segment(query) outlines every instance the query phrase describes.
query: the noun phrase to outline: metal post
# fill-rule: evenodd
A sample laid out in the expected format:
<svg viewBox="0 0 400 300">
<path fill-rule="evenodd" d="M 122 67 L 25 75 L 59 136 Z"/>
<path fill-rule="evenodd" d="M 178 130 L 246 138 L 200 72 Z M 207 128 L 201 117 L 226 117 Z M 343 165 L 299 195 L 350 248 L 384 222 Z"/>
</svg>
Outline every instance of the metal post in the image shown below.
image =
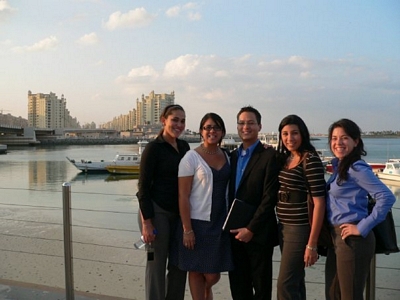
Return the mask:
<svg viewBox="0 0 400 300">
<path fill-rule="evenodd" d="M 365 292 L 366 294 L 366 300 L 375 300 L 376 277 L 376 255 L 374 255 L 371 261 L 370 267 L 370 271 L 367 279 Z"/>
<path fill-rule="evenodd" d="M 65 272 L 65 280 L 66 300 L 74 300 L 74 292 L 73 269 L 73 263 L 72 259 L 73 255 L 72 246 L 71 218 L 71 187 L 70 183 L 66 182 L 62 184 L 63 198 L 63 217 L 64 239 L 64 250 Z"/>
</svg>

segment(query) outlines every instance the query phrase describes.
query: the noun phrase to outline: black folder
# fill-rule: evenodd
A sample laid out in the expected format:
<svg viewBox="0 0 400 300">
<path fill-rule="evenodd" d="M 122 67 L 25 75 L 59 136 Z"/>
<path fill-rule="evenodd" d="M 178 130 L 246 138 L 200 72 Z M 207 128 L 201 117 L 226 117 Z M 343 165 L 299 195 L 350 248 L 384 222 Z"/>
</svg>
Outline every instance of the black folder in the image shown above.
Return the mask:
<svg viewBox="0 0 400 300">
<path fill-rule="evenodd" d="M 252 218 L 256 210 L 256 207 L 241 200 L 235 199 L 232 204 L 222 228 L 224 230 L 228 230 L 246 227 Z"/>
</svg>

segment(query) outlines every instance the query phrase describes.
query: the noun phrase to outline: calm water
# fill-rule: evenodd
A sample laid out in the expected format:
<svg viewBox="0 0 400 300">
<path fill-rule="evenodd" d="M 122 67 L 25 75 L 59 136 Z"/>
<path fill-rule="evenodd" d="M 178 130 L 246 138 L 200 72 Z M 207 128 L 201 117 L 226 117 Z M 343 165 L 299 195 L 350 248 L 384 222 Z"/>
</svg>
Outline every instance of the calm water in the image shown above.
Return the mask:
<svg viewBox="0 0 400 300">
<path fill-rule="evenodd" d="M 137 187 L 137 179 L 131 176 L 119 177 L 107 174 L 82 174 L 65 158 L 100 160 L 110 160 L 118 153 L 125 153 L 136 152 L 138 149 L 137 145 L 108 145 L 100 146 L 61 146 L 45 148 L 10 148 L 8 154 L 0 156 L 0 204 L 16 204 L 36 206 L 62 207 L 62 183 L 71 182 L 72 202 L 72 207 L 80 209 L 94 209 L 108 211 L 115 211 L 136 213 L 138 205 L 136 197 Z M 368 155 L 365 159 L 370 162 L 383 162 L 390 158 L 400 158 L 400 139 L 364 139 L 365 144 Z M 102 224 L 102 215 L 79 211 L 73 214 L 74 221 L 80 223 L 87 223 L 89 219 Z M 132 216 L 120 216 L 116 215 L 114 220 L 117 226 L 125 226 L 127 221 L 130 228 L 137 231 L 137 222 L 133 220 Z M 317 149 L 328 149 L 327 140 L 324 138 L 313 142 Z M 389 186 L 399 200 L 400 190 L 400 183 L 395 186 L 392 182 Z M 51 216 L 52 211 L 43 210 L 43 214 Z M 193 149 L 196 144 L 190 145 Z M 399 202 L 394 206 L 399 207 Z"/>
</svg>

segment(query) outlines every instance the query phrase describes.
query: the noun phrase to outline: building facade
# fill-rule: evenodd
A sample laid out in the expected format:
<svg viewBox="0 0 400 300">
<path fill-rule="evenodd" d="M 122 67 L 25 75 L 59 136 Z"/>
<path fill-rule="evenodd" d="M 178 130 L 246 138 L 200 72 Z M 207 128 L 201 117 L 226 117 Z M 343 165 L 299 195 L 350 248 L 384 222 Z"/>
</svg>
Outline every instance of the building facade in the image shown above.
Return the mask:
<svg viewBox="0 0 400 300">
<path fill-rule="evenodd" d="M 28 91 L 28 127 L 41 128 L 53 129 L 66 128 L 80 128 L 80 125 L 76 118 L 71 117 L 70 113 L 66 106 L 66 100 L 62 94 L 60 100 L 55 93 L 50 92 L 49 94 L 45 94 L 41 93 L 34 94 L 30 91 Z"/>
<path fill-rule="evenodd" d="M 136 99 L 136 109 L 133 109 L 126 114 L 115 117 L 111 121 L 101 125 L 101 128 L 110 129 L 115 129 L 121 131 L 140 131 L 147 135 L 150 132 L 157 132 L 161 129 L 160 116 L 163 110 L 166 106 L 174 104 L 175 100 L 175 96 L 174 92 L 167 94 L 165 93 L 161 94 L 157 94 L 153 91 L 147 96 L 142 95 L 141 99 Z"/>
</svg>

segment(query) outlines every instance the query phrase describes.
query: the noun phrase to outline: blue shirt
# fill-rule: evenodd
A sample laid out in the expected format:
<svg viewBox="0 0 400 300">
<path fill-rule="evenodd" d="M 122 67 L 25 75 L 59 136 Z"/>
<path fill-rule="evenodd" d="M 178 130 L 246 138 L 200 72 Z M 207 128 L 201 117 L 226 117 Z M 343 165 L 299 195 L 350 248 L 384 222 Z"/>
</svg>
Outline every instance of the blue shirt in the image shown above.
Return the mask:
<svg viewBox="0 0 400 300">
<path fill-rule="evenodd" d="M 259 140 L 257 140 L 257 142 L 252 145 L 245 150 L 243 148 L 243 144 L 235 151 L 238 151 L 238 158 L 236 170 L 236 174 L 235 191 L 236 192 L 238 188 L 240 182 L 245 169 L 255 148 L 259 142 Z"/>
<path fill-rule="evenodd" d="M 385 219 L 387 213 L 391 208 L 396 200 L 395 196 L 386 185 L 382 183 L 372 171 L 371 167 L 363 160 L 356 161 L 348 170 L 348 180 L 338 182 L 337 170 L 340 161 L 336 158 L 332 160 L 333 172 L 327 183 L 328 196 L 327 197 L 327 210 L 329 222 L 334 226 L 353 222 L 358 223 L 357 228 L 362 236 L 366 237 L 373 227 L 374 227 Z M 368 214 L 368 193 L 377 201 L 371 214 Z"/>
</svg>

